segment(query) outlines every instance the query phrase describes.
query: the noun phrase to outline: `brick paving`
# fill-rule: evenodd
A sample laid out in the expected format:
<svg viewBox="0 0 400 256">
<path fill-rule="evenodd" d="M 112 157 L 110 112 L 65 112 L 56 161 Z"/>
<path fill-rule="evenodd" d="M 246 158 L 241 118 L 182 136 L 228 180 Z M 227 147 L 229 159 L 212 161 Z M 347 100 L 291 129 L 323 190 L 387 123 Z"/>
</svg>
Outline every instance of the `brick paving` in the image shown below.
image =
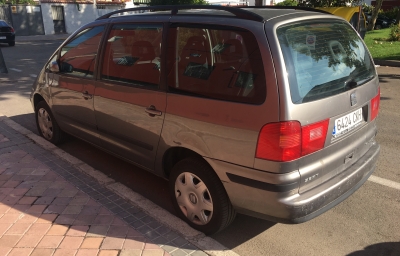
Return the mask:
<svg viewBox="0 0 400 256">
<path fill-rule="evenodd" d="M 88 256 L 94 255 L 101 256 L 165 256 L 170 255 L 174 256 L 185 255 L 203 256 L 207 255 L 178 234 L 158 222 L 147 214 L 105 187 L 94 179 L 76 169 L 71 165 L 42 148 L 4 123 L 0 120 L 0 256 L 4 255 L 33 256 L 59 255 Z"/>
</svg>

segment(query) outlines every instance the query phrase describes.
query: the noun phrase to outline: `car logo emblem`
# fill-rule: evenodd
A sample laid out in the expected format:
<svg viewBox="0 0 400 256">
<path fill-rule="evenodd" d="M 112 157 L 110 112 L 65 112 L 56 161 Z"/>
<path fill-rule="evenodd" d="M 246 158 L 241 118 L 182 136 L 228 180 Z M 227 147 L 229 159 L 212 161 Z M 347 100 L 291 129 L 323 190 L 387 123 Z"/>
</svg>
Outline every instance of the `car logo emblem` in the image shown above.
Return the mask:
<svg viewBox="0 0 400 256">
<path fill-rule="evenodd" d="M 196 204 L 197 203 L 197 199 L 195 195 L 192 193 L 190 194 L 189 195 L 189 199 L 191 203 Z"/>
<path fill-rule="evenodd" d="M 356 94 L 354 91 L 350 96 L 351 107 L 352 106 L 353 106 L 357 104 L 357 101 Z"/>
</svg>

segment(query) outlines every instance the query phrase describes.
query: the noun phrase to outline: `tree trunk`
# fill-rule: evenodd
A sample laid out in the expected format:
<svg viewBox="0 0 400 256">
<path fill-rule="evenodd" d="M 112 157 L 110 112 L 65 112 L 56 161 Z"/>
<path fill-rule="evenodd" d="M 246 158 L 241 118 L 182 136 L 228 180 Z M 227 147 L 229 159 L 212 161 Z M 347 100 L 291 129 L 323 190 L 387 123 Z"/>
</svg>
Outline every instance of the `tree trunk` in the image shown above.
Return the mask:
<svg viewBox="0 0 400 256">
<path fill-rule="evenodd" d="M 397 13 L 395 25 L 396 25 L 400 26 L 400 7 L 398 7 L 397 10 L 398 12 Z"/>
<path fill-rule="evenodd" d="M 367 30 L 370 31 L 374 30 L 376 20 L 378 16 L 379 11 L 381 8 L 383 1 L 384 0 L 376 0 L 376 4 L 374 9 L 372 13 L 371 20 L 370 20 L 368 25 Z"/>
</svg>

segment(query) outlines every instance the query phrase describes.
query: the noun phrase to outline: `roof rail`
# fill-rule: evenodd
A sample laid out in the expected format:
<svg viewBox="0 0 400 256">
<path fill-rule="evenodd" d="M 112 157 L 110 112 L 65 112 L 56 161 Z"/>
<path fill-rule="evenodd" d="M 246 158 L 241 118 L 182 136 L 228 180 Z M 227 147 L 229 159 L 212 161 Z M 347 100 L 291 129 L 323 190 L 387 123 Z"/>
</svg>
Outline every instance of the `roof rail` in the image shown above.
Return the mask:
<svg viewBox="0 0 400 256">
<path fill-rule="evenodd" d="M 331 15 L 333 14 L 326 11 L 309 7 L 295 6 L 238 6 L 236 8 L 256 9 L 287 9 L 300 10 L 316 12 L 327 14 L 331 14 Z"/>
<path fill-rule="evenodd" d="M 219 6 L 207 5 L 165 5 L 163 6 L 155 6 L 143 7 L 123 9 L 111 12 L 100 17 L 95 20 L 99 20 L 106 19 L 115 14 L 133 11 L 164 11 L 171 10 L 171 15 L 176 15 L 179 10 L 200 9 L 216 10 L 220 10 L 232 13 L 237 17 L 243 19 L 256 21 L 263 22 L 264 18 L 252 12 L 234 7 Z"/>
</svg>

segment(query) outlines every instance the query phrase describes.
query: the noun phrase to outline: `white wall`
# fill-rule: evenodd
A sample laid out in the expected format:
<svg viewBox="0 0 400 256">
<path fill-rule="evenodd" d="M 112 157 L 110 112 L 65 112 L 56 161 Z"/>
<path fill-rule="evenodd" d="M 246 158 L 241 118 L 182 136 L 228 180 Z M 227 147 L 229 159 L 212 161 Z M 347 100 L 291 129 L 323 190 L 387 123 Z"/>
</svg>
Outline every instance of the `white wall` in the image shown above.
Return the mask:
<svg viewBox="0 0 400 256">
<path fill-rule="evenodd" d="M 76 4 L 48 3 L 42 3 L 42 12 L 45 34 L 55 34 L 53 21 L 52 17 L 51 6 L 64 6 L 64 15 L 66 30 L 66 32 L 70 34 L 72 33 L 82 26 L 93 21 L 99 17 L 112 11 L 118 10 L 121 7 L 117 6 L 106 6 L 106 9 L 97 9 L 96 4 L 79 4 L 79 11 Z M 139 7 L 141 6 L 134 6 L 132 2 L 127 2 L 125 8 Z"/>
<path fill-rule="evenodd" d="M 94 20 L 98 17 L 96 5 L 90 4 L 79 4 L 79 11 L 76 4 L 67 4 L 41 3 L 42 9 L 43 21 L 45 30 L 45 34 L 54 34 L 54 28 L 51 9 L 51 6 L 64 6 L 64 16 L 66 31 L 68 33 L 72 33 L 80 27 Z"/>
</svg>

